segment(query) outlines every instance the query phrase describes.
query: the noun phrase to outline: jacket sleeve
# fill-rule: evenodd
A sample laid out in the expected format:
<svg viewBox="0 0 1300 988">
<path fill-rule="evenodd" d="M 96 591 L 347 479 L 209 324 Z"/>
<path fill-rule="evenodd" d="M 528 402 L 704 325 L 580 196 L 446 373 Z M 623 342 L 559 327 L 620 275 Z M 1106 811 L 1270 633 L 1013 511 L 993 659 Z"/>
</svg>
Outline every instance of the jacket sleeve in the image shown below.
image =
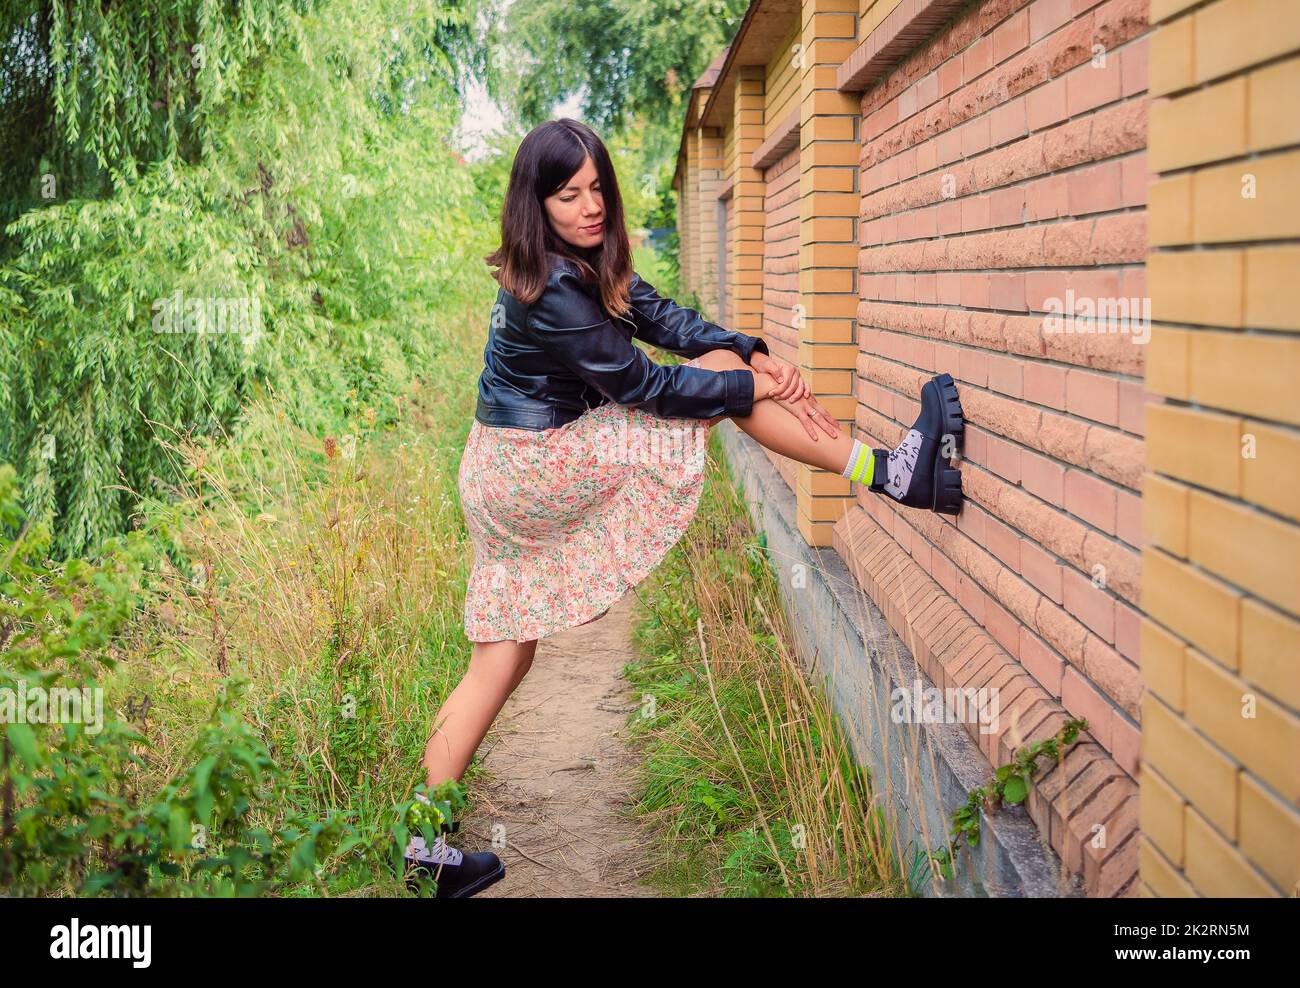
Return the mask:
<svg viewBox="0 0 1300 988">
<path fill-rule="evenodd" d="M 696 310 L 682 306 L 660 295 L 654 287 L 634 273 L 630 285 L 630 300 L 637 338 L 682 356 L 694 357 L 719 348 L 735 351 L 748 363 L 754 352 L 770 353 L 763 338 L 728 330 L 707 320 Z"/>
<path fill-rule="evenodd" d="M 632 341 L 632 333 L 607 316 L 597 301 L 585 291 L 575 273 L 561 269 L 530 309 L 527 325 L 532 336 L 545 351 L 615 403 L 639 408 L 660 417 L 710 418 L 720 415 L 748 416 L 753 409 L 754 373 L 741 368 L 717 371 L 687 365 L 658 365 Z"/>
</svg>

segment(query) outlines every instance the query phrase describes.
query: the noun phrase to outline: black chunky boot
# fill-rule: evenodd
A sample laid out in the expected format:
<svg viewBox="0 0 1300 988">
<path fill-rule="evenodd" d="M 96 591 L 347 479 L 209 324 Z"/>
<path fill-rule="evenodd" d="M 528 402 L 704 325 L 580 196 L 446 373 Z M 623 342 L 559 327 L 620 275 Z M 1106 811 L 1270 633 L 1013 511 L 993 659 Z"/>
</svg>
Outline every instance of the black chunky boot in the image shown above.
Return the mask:
<svg viewBox="0 0 1300 988">
<path fill-rule="evenodd" d="M 963 414 L 955 383 L 950 374 L 944 373 L 931 378 L 922 388 L 920 416 L 895 450 L 872 449 L 874 463 L 870 490 L 884 494 L 907 506 L 955 515 L 960 511 L 963 497 L 960 470 L 950 467 L 949 458 L 961 449 L 964 433 Z"/>
<path fill-rule="evenodd" d="M 405 858 L 407 888 L 414 894 L 420 894 L 420 881 L 436 881 L 435 898 L 456 898 L 473 896 L 505 876 L 505 867 L 496 854 L 489 852 L 464 853 L 446 844 L 445 834 L 459 829 L 459 823 L 442 824 L 440 834 L 432 847 L 428 847 L 421 837 L 414 838 Z"/>
</svg>

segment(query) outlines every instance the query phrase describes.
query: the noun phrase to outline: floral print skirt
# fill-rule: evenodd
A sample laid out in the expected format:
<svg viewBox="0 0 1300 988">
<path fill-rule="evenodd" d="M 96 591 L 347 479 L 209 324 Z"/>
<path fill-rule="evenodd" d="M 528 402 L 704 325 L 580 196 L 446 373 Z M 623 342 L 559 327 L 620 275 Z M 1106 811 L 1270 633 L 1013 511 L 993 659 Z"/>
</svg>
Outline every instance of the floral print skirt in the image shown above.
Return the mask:
<svg viewBox="0 0 1300 988">
<path fill-rule="evenodd" d="M 470 641 L 537 640 L 597 618 L 648 575 L 678 541 L 696 513 L 702 491 L 709 426 L 705 419 L 661 418 L 632 407 L 608 402 L 557 428 L 541 430 L 494 427 L 473 421 L 459 471 L 458 488 L 475 555 L 466 593 L 463 628 Z"/>
</svg>

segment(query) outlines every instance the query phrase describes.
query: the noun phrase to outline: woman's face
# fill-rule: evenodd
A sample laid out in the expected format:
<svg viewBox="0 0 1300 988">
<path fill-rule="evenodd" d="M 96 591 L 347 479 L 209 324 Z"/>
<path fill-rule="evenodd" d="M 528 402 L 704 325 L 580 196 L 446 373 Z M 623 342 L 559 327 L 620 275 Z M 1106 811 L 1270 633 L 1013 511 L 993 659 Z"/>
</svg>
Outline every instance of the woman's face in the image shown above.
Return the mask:
<svg viewBox="0 0 1300 988">
<path fill-rule="evenodd" d="M 562 188 L 544 200 L 551 224 L 557 235 L 574 246 L 589 249 L 603 242 L 605 215 L 601 188 L 594 162 L 589 156 L 582 166 Z"/>
</svg>

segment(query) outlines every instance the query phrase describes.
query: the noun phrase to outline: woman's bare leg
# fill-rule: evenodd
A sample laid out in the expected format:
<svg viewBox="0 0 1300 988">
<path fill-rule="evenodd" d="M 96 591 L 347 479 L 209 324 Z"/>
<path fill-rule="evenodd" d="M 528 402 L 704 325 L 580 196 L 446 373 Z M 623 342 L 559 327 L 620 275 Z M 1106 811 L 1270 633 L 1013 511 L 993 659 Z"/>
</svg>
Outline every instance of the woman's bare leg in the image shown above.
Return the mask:
<svg viewBox="0 0 1300 988">
<path fill-rule="evenodd" d="M 433 786 L 447 780 L 461 778 L 485 735 L 506 701 L 527 673 L 535 655 L 537 640 L 521 642 L 507 640 L 491 642 L 474 642 L 468 671 L 446 699 L 436 715 L 424 759 L 428 785 Z"/>
<path fill-rule="evenodd" d="M 841 428 L 836 438 L 819 431 L 818 439 L 811 438 L 801 422 L 793 415 L 774 400 L 764 398 L 754 402 L 751 415 L 743 417 L 732 417 L 736 425 L 766 448 L 804 463 L 838 473 L 844 470 L 853 447 L 853 438 Z M 698 365 L 716 371 L 747 367 L 742 358 L 731 350 L 712 350 L 698 358 Z M 709 420 L 712 426 L 720 419 Z"/>
</svg>

